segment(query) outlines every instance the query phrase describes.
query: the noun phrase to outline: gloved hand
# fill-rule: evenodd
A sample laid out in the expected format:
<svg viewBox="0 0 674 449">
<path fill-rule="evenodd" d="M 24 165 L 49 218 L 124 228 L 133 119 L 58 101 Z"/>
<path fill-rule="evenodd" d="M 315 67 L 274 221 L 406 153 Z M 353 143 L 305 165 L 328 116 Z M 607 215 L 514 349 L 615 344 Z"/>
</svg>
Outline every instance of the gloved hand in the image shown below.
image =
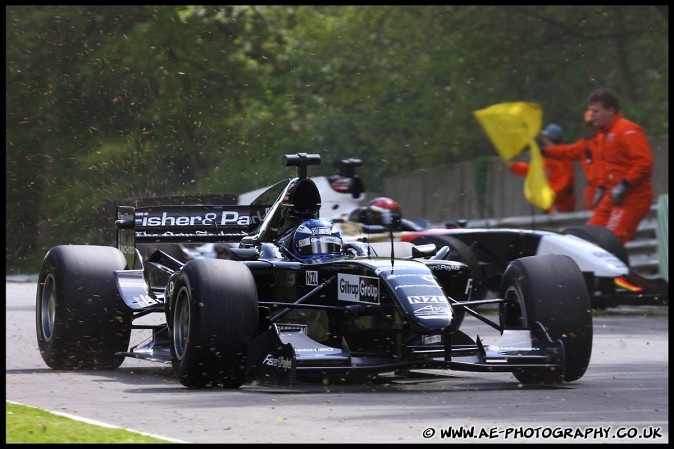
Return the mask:
<svg viewBox="0 0 674 449">
<path fill-rule="evenodd" d="M 593 208 L 597 207 L 597 206 L 603 197 L 603 196 L 605 192 L 605 188 L 603 187 L 597 187 L 596 190 L 592 205 Z"/>
<path fill-rule="evenodd" d="M 612 189 L 611 194 L 611 198 L 615 205 L 621 205 L 624 196 L 626 191 L 629 186 L 629 184 L 626 180 L 622 180 L 619 184 Z"/>
</svg>

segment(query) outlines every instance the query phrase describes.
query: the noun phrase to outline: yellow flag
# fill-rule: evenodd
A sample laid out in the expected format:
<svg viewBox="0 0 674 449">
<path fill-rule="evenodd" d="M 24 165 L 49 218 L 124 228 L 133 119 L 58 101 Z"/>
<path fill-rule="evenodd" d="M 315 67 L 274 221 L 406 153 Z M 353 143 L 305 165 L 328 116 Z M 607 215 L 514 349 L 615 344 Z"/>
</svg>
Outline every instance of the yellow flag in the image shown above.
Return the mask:
<svg viewBox="0 0 674 449">
<path fill-rule="evenodd" d="M 542 110 L 538 104 L 527 102 L 512 102 L 496 104 L 474 112 L 475 117 L 483 128 L 498 153 L 505 162 L 509 161 L 523 151 L 529 145 L 531 149 L 531 160 L 529 170 L 525 181 L 524 192 L 525 198 L 531 203 L 544 210 L 551 207 L 556 196 L 549 184 L 544 170 L 542 156 L 535 140 L 541 129 L 542 121 Z"/>
<path fill-rule="evenodd" d="M 544 210 L 550 209 L 555 199 L 555 192 L 550 186 L 545 172 L 542 155 L 538 146 L 534 138 L 531 138 L 530 144 L 531 150 L 531 158 L 529 168 L 524 186 L 524 194 L 526 199 L 532 204 Z"/>
<path fill-rule="evenodd" d="M 527 102 L 512 102 L 496 104 L 481 110 L 474 111 L 474 115 L 485 131 L 487 135 L 501 157 L 506 161 L 510 161 L 529 145 L 531 138 L 537 136 L 541 130 L 542 118 L 542 110 L 538 104 Z"/>
</svg>

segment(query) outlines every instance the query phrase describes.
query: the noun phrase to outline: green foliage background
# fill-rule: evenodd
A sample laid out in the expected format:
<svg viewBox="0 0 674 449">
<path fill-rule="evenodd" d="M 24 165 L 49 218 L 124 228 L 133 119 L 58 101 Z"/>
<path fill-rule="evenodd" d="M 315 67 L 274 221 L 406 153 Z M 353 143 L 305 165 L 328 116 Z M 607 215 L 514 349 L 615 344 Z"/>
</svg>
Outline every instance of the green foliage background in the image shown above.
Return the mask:
<svg viewBox="0 0 674 449">
<path fill-rule="evenodd" d="M 572 136 L 583 133 L 581 119 L 589 91 L 606 85 L 618 91 L 624 113 L 654 136 L 668 134 L 668 6 L 188 6 L 6 6 L 6 272 L 37 272 L 42 254 L 53 245 L 67 243 L 107 244 L 100 223 L 111 225 L 113 217 L 102 217 L 102 205 L 111 199 L 133 196 L 199 193 L 239 193 L 276 182 L 287 175 L 280 165 L 282 154 L 300 152 L 321 153 L 324 163 L 311 174 L 332 174 L 332 161 L 357 156 L 364 159 L 368 190 L 378 191 L 386 177 L 451 161 L 471 160 L 495 153 L 473 117 L 472 111 L 500 102 L 531 101 L 542 105 L 545 120 L 561 123 Z"/>
</svg>

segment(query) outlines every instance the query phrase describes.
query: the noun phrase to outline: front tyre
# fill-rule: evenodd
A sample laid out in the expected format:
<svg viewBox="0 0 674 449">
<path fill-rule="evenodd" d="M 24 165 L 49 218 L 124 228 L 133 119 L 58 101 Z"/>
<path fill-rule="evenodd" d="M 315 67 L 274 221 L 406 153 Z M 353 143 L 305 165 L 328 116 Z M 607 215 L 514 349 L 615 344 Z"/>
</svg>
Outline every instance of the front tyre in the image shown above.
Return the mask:
<svg viewBox="0 0 674 449">
<path fill-rule="evenodd" d="M 131 331 L 132 312 L 123 302 L 118 292 L 113 272 L 126 268 L 125 258 L 117 248 L 83 245 L 68 245 L 52 247 L 46 254 L 39 274 L 36 302 L 36 331 L 40 354 L 47 365 L 54 369 L 116 369 L 123 363 L 124 356 L 115 355 L 116 352 L 125 352 L 128 348 Z"/>
<path fill-rule="evenodd" d="M 245 264 L 228 260 L 206 259 L 196 259 L 187 263 L 176 276 L 170 315 L 169 334 L 173 368 L 181 384 L 190 388 L 204 388 L 211 387 L 238 388 L 245 382 L 247 344 L 257 334 L 258 320 L 257 289 L 250 269 Z"/>
<path fill-rule="evenodd" d="M 513 373 L 520 382 L 527 384 L 572 382 L 581 378 L 587 369 L 591 357 L 593 333 L 590 299 L 582 273 L 574 261 L 567 255 L 543 255 L 520 258 L 511 262 L 504 273 L 500 293 L 501 297 L 512 301 L 500 306 L 500 323 L 507 328 L 530 328 L 537 321 L 543 325 L 553 341 L 561 340 L 564 346 L 565 358 L 565 366 L 562 372 L 550 372 L 539 369 L 521 369 Z"/>
</svg>

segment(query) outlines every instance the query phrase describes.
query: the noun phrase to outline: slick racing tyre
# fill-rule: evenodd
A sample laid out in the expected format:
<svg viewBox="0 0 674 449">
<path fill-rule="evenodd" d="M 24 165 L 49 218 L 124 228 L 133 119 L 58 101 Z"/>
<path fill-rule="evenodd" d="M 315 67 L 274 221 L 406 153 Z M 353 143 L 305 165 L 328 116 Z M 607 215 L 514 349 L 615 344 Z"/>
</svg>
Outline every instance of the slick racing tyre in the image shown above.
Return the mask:
<svg viewBox="0 0 674 449">
<path fill-rule="evenodd" d="M 36 326 L 38 345 L 42 357 L 48 366 L 54 369 L 116 369 L 122 364 L 124 357 L 114 353 L 127 351 L 131 332 L 132 311 L 125 305 L 118 292 L 113 271 L 125 269 L 126 263 L 124 256 L 118 249 L 104 246 L 74 245 L 52 247 L 45 256 L 39 275 L 36 299 Z"/>
<path fill-rule="evenodd" d="M 593 334 L 590 300 L 583 276 L 573 259 L 565 255 L 540 255 L 520 258 L 510 263 L 504 274 L 501 286 L 500 297 L 513 302 L 501 304 L 499 313 L 501 324 L 506 328 L 531 328 L 537 320 L 544 326 L 553 341 L 561 340 L 564 346 L 565 364 L 563 372 L 551 372 L 540 368 L 522 369 L 513 373 L 520 382 L 527 384 L 572 382 L 581 378 L 587 369 L 591 357 Z"/>
<path fill-rule="evenodd" d="M 246 371 L 247 344 L 257 334 L 258 322 L 257 289 L 250 269 L 244 264 L 230 260 L 196 259 L 187 263 L 177 275 L 170 311 L 169 336 L 173 367 L 181 384 L 190 388 L 206 388 L 211 387 L 238 388 L 244 383 Z"/>
<path fill-rule="evenodd" d="M 562 234 L 566 234 L 573 235 L 595 244 L 614 255 L 620 260 L 629 268 L 629 258 L 628 251 L 618 237 L 610 230 L 604 226 L 592 225 L 579 225 L 567 228 L 562 231 Z"/>
<path fill-rule="evenodd" d="M 411 244 L 420 245 L 434 243 L 438 250 L 444 246 L 449 246 L 449 251 L 444 259 L 448 260 L 461 262 L 465 264 L 471 269 L 473 277 L 473 285 L 471 299 L 484 299 L 487 293 L 487 289 L 481 268 L 477 257 L 470 248 L 462 241 L 454 237 L 439 235 L 424 235 L 411 240 Z"/>
</svg>

